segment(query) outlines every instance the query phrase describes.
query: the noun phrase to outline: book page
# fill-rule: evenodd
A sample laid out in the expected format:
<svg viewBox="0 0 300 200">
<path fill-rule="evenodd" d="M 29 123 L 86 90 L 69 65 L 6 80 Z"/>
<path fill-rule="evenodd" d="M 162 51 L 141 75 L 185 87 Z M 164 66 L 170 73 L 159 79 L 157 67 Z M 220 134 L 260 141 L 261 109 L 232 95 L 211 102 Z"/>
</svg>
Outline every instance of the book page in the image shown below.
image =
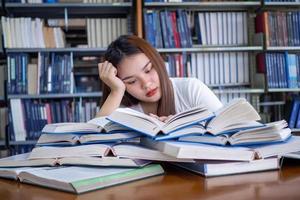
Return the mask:
<svg viewBox="0 0 300 200">
<path fill-rule="evenodd" d="M 106 117 L 96 117 L 98 118 L 94 118 L 88 121 L 87 123 L 92 124 L 93 124 L 103 127 L 110 122 L 109 121 L 109 120 L 106 119 Z"/>
</svg>

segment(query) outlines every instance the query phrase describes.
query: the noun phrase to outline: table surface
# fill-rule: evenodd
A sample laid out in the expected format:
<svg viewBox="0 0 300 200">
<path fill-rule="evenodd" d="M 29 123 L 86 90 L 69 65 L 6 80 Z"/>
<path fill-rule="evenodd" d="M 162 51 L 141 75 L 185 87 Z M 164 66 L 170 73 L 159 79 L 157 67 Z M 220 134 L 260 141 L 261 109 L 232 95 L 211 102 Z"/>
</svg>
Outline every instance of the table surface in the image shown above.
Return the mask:
<svg viewBox="0 0 300 200">
<path fill-rule="evenodd" d="M 300 160 L 289 160 L 284 162 L 281 170 L 235 175 L 207 178 L 197 175 L 170 165 L 164 166 L 166 171 L 165 175 L 154 177 L 95 191 L 78 195 L 21 183 L 12 180 L 0 179 L 0 199 L 7 200 L 26 199 L 49 200 L 55 200 L 60 199 L 69 200 L 74 199 L 78 200 L 109 199 L 111 200 L 120 199 L 128 200 L 141 199 L 153 200 L 158 199 L 199 199 L 203 200 L 207 199 L 211 200 L 218 199 L 230 200 L 237 199 L 278 199 L 282 200 L 293 199 L 300 199 Z"/>
</svg>

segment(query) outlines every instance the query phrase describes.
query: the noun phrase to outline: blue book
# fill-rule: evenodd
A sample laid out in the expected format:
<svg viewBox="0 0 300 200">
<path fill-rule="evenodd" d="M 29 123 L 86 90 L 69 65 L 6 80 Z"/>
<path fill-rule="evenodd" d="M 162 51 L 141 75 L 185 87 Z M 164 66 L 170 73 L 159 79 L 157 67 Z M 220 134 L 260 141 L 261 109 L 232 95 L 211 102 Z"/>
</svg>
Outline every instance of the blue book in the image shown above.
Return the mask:
<svg viewBox="0 0 300 200">
<path fill-rule="evenodd" d="M 249 127 L 231 134 L 223 134 L 215 136 L 207 134 L 201 135 L 200 134 L 196 135 L 189 135 L 178 138 L 179 141 L 190 142 L 210 144 L 225 146 L 225 145 L 238 146 L 244 146 L 264 144 L 278 142 L 282 142 L 286 140 L 291 137 L 291 129 L 287 128 L 289 126 L 285 120 L 280 121 L 272 122 L 258 127 L 250 128 Z"/>
<path fill-rule="evenodd" d="M 296 55 L 294 54 L 288 54 L 286 51 L 285 56 L 286 63 L 287 73 L 286 75 L 288 84 L 288 88 L 298 88 L 297 77 L 297 72 L 296 59 Z"/>
<path fill-rule="evenodd" d="M 221 176 L 233 174 L 238 174 L 245 173 L 262 171 L 279 169 L 280 167 L 278 158 L 270 158 L 266 159 L 262 159 L 256 160 L 249 162 L 238 162 L 216 161 L 198 161 L 194 163 L 171 163 L 182 168 L 201 175 L 206 177 Z"/>
<path fill-rule="evenodd" d="M 187 134 L 183 131 L 191 126 L 199 123 L 203 123 L 206 131 L 212 134 L 218 134 L 226 129 L 235 127 L 234 125 L 245 123 L 251 121 L 255 121 L 261 119 L 257 112 L 246 99 L 240 98 L 242 99 L 236 99 L 227 104 L 214 113 L 205 108 L 200 107 L 196 107 L 191 109 L 184 112 L 178 113 L 169 118 L 166 122 L 163 122 L 154 117 L 149 116 L 143 113 L 127 108 L 120 108 L 116 110 L 110 115 L 106 118 L 109 120 L 134 130 L 142 133 L 153 138 L 155 137 L 160 138 L 158 137 L 171 136 L 174 132 L 174 138 L 181 135 L 176 133 L 182 129 L 182 134 Z M 203 132 L 203 127 L 198 130 Z"/>
<path fill-rule="evenodd" d="M 292 106 L 292 110 L 290 116 L 289 123 L 289 127 L 291 128 L 295 128 L 297 118 L 300 106 L 300 101 L 296 99 L 294 99 Z"/>
</svg>

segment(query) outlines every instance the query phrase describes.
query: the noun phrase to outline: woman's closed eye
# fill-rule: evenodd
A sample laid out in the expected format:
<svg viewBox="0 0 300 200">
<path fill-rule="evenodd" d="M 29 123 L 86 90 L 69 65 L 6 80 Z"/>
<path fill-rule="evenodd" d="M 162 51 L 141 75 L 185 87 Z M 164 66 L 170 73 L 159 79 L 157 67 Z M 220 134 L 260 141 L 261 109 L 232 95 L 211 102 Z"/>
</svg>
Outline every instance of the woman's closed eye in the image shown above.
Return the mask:
<svg viewBox="0 0 300 200">
<path fill-rule="evenodd" d="M 145 69 L 145 73 L 150 73 L 151 69 L 152 71 L 152 66 L 151 65 L 149 66 Z"/>
<path fill-rule="evenodd" d="M 130 85 L 135 83 L 137 81 L 135 80 L 129 80 L 131 81 L 126 81 L 125 84 L 129 84 Z"/>
</svg>

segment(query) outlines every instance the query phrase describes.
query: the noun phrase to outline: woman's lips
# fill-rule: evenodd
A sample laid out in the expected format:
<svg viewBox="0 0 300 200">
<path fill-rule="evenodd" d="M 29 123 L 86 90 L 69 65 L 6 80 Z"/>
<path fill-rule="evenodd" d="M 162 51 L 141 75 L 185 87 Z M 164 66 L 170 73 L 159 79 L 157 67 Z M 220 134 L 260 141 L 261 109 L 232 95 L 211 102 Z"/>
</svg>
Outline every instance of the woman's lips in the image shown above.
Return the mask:
<svg viewBox="0 0 300 200">
<path fill-rule="evenodd" d="M 147 98 L 148 97 L 151 97 L 156 94 L 158 88 L 154 88 L 156 89 L 153 89 L 146 93 Z"/>
</svg>

